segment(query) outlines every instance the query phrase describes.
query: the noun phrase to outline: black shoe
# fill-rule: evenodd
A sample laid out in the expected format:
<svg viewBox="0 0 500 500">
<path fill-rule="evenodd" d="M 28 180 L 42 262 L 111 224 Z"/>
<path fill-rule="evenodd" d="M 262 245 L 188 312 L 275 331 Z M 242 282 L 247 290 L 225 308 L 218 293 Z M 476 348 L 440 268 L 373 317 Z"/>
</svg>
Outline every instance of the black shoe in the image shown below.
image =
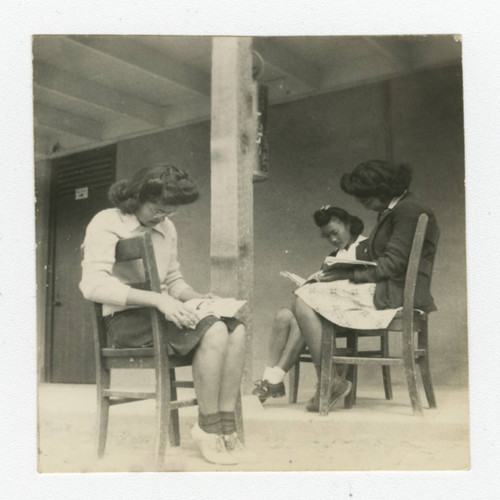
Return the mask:
<svg viewBox="0 0 500 500">
<path fill-rule="evenodd" d="M 253 395 L 257 395 L 261 403 L 264 403 L 268 397 L 276 398 L 286 396 L 285 387 L 283 382 L 276 384 L 272 384 L 265 380 L 259 380 L 254 383 L 255 387 L 252 393 Z"/>
<path fill-rule="evenodd" d="M 332 382 L 330 393 L 328 410 L 330 410 L 333 406 L 339 399 L 348 395 L 352 388 L 352 383 L 346 379 L 340 378 L 335 378 Z M 318 384 L 314 395 L 306 404 L 306 410 L 309 412 L 319 412 L 319 384 Z"/>
</svg>

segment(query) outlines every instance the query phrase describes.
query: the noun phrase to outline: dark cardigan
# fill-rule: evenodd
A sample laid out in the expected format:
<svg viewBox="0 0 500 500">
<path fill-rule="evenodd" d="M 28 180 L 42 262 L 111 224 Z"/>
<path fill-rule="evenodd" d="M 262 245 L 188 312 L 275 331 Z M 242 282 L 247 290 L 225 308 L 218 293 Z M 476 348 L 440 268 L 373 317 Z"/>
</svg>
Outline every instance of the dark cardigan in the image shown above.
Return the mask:
<svg viewBox="0 0 500 500">
<path fill-rule="evenodd" d="M 376 282 L 374 304 L 377 309 L 395 308 L 403 306 L 403 297 L 405 277 L 415 231 L 419 216 L 423 213 L 427 214 L 429 218 L 416 287 L 415 296 L 415 307 L 426 312 L 437 310 L 430 291 L 431 276 L 439 231 L 434 214 L 430 208 L 424 205 L 412 194 L 408 193 L 405 197 L 400 200 L 395 207 L 382 213 L 368 240 L 363 241 L 357 248 L 357 258 L 363 260 L 377 261 L 377 267 L 365 269 L 355 269 L 353 281 L 357 283 Z"/>
</svg>

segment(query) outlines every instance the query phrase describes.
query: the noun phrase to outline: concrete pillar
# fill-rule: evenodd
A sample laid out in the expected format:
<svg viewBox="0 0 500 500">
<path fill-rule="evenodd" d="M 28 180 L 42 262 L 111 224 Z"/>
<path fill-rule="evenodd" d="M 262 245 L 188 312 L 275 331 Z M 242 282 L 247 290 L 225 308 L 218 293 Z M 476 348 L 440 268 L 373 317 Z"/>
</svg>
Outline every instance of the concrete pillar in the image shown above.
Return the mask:
<svg viewBox="0 0 500 500">
<path fill-rule="evenodd" d="M 247 300 L 248 304 L 243 314 L 247 329 L 245 369 L 243 383 L 243 393 L 249 393 L 252 379 L 253 243 L 253 193 L 252 176 L 257 164 L 257 145 L 256 141 L 257 119 L 256 86 L 252 78 L 252 39 L 243 37 L 215 37 L 213 41 L 212 56 L 211 121 L 211 289 L 219 295 Z"/>
</svg>

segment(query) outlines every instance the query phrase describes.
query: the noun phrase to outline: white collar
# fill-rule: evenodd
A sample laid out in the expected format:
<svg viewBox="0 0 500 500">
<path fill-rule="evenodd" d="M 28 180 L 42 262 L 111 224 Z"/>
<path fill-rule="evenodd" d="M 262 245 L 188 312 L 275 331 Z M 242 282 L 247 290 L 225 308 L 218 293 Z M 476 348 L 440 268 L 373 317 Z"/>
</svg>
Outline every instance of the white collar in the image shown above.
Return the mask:
<svg viewBox="0 0 500 500">
<path fill-rule="evenodd" d="M 130 232 L 143 228 L 144 230 L 149 229 L 154 230 L 166 237 L 166 233 L 164 228 L 161 222 L 156 225 L 151 227 L 152 228 L 147 228 L 141 224 L 135 214 L 130 214 L 119 212 L 125 225 Z"/>
</svg>

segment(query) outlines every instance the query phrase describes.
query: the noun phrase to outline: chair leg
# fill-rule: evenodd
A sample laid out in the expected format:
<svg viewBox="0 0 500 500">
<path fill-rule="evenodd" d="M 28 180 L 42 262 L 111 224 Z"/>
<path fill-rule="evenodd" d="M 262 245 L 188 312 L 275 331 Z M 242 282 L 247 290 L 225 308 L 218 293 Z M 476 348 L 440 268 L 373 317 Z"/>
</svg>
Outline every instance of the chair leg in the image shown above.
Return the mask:
<svg viewBox="0 0 500 500">
<path fill-rule="evenodd" d="M 170 393 L 171 389 L 170 378 L 170 371 L 167 365 L 167 359 L 157 361 L 156 376 L 156 434 L 155 457 L 158 469 L 161 470 L 163 465 L 166 448 L 166 444 L 169 436 L 170 425 Z"/>
<path fill-rule="evenodd" d="M 101 396 L 104 389 L 109 389 L 110 385 L 110 372 L 99 367 L 98 368 L 96 383 L 97 395 L 97 455 L 100 459 L 104 454 L 106 445 L 109 414 L 109 398 Z"/>
<path fill-rule="evenodd" d="M 355 405 L 357 401 L 357 391 L 358 371 L 358 365 L 354 365 L 353 376 L 351 392 L 352 392 L 352 404 Z"/>
<path fill-rule="evenodd" d="M 294 405 L 297 401 L 299 383 L 300 371 L 300 361 L 296 361 L 298 362 L 289 370 L 289 403 Z"/>
<path fill-rule="evenodd" d="M 352 386 L 351 391 L 344 399 L 344 408 L 351 409 L 355 403 L 356 394 L 357 378 L 357 365 L 349 365 L 347 370 L 346 379 L 352 382 Z M 349 352 L 353 356 L 357 356 L 358 340 L 358 335 L 356 331 L 355 331 L 347 335 L 346 342 L 346 346 Z"/>
<path fill-rule="evenodd" d="M 382 372 L 384 388 L 385 396 L 388 401 L 393 399 L 392 385 L 391 374 L 390 366 L 386 365 L 387 366 L 382 366 Z M 388 336 L 389 332 L 387 330 L 380 336 L 381 347 L 381 351 L 382 357 L 386 358 L 389 357 L 389 340 Z"/>
<path fill-rule="evenodd" d="M 415 362 L 413 340 L 413 322 L 411 321 L 404 322 L 408 325 L 403 333 L 403 352 L 404 366 L 412 408 L 415 415 L 423 415 L 423 411 L 417 385 L 416 376 Z"/>
<path fill-rule="evenodd" d="M 436 408 L 437 406 L 432 383 L 429 360 L 428 339 L 427 326 L 426 324 L 418 334 L 418 347 L 425 350 L 425 356 L 418 358 L 418 363 L 420 370 L 423 384 L 427 400 L 430 408 Z"/>
<path fill-rule="evenodd" d="M 350 365 L 347 372 L 346 379 L 350 381 L 352 384 L 351 390 L 348 395 L 344 399 L 344 408 L 348 409 L 352 409 L 355 403 L 356 398 L 357 378 L 357 365 Z"/>
<path fill-rule="evenodd" d="M 323 320 L 322 342 L 321 359 L 320 391 L 319 404 L 319 414 L 323 416 L 327 416 L 329 409 L 329 397 L 332 378 L 332 358 L 335 346 L 335 331 L 333 326 L 330 322 Z"/>
<path fill-rule="evenodd" d="M 437 406 L 436 400 L 433 388 L 430 370 L 429 362 L 426 356 L 418 360 L 418 363 L 420 368 L 422 380 L 427 400 L 430 408 L 436 408 Z"/>
<path fill-rule="evenodd" d="M 171 447 L 176 447 L 180 446 L 180 439 L 179 416 L 179 409 L 174 409 L 176 410 L 171 410 L 170 420 L 169 439 Z M 175 385 L 175 371 L 172 367 L 170 370 L 170 401 L 177 401 L 177 389 Z"/>
<path fill-rule="evenodd" d="M 245 441 L 243 417 L 242 407 L 241 391 L 238 395 L 235 408 L 236 430 L 240 440 L 244 445 Z"/>
</svg>

